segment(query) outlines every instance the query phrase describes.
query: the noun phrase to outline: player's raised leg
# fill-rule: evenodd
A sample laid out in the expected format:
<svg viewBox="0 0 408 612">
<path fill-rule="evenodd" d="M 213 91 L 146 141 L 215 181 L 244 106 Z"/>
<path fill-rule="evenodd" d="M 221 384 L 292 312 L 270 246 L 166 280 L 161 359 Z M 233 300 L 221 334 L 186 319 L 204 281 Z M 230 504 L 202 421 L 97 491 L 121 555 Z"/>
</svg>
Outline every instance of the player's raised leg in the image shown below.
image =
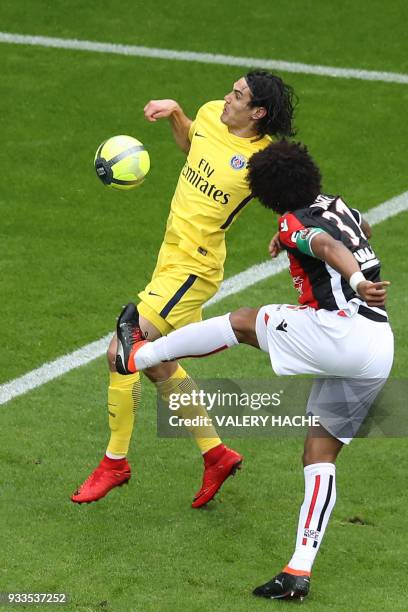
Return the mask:
<svg viewBox="0 0 408 612">
<path fill-rule="evenodd" d="M 245 343 L 259 348 L 256 332 L 256 321 L 258 309 L 242 308 L 237 311 L 186 326 L 152 342 L 141 339 L 130 341 L 128 335 L 121 336 L 119 329 L 121 325 L 131 324 L 132 318 L 130 314 L 132 305 L 128 305 L 122 312 L 118 322 L 118 334 L 119 342 L 118 346 L 117 363 L 118 370 L 123 374 L 130 374 L 150 368 L 160 363 L 188 357 L 201 357 L 208 356 L 241 343 Z M 138 338 L 137 326 L 133 323 L 134 331 L 133 338 Z"/>
</svg>

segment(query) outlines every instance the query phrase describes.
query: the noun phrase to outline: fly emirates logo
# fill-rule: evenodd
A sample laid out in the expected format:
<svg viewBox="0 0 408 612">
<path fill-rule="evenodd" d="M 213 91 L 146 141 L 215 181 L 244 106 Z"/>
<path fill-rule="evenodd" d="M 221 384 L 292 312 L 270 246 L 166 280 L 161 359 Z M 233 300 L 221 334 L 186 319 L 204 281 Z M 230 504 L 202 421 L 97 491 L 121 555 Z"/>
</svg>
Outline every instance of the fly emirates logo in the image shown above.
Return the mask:
<svg viewBox="0 0 408 612">
<path fill-rule="evenodd" d="M 216 185 L 212 182 L 211 178 L 214 172 L 214 170 L 206 160 L 202 158 L 199 163 L 197 169 L 190 167 L 186 161 L 181 173 L 184 178 L 194 187 L 216 202 L 225 205 L 229 202 L 230 194 L 218 189 Z"/>
</svg>

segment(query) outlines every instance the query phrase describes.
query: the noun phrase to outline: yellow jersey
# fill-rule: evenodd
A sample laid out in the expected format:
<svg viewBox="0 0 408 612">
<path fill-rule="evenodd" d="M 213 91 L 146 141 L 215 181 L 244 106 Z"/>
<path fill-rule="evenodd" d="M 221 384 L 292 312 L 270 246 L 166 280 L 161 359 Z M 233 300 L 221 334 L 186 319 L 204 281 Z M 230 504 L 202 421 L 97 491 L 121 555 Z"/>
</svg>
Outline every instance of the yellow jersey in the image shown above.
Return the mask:
<svg viewBox="0 0 408 612">
<path fill-rule="evenodd" d="M 260 139 L 242 138 L 230 133 L 227 126 L 220 119 L 224 104 L 221 100 L 207 103 L 200 108 L 189 130 L 189 138 L 191 145 L 185 164 L 181 171 L 176 189 L 171 204 L 171 209 L 167 224 L 164 243 L 177 245 L 180 250 L 187 253 L 200 263 L 204 272 L 214 268 L 222 272 L 226 254 L 225 233 L 251 199 L 247 178 L 247 163 L 252 154 L 270 144 L 271 139 L 268 135 Z"/>
</svg>

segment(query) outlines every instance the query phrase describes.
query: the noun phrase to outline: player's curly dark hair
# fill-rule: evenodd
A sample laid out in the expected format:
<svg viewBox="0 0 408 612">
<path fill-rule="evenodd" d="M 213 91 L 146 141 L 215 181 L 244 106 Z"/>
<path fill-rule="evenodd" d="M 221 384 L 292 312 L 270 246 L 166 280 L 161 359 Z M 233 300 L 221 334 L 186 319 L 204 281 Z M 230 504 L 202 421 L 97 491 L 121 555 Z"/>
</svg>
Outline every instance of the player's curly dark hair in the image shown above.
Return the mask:
<svg viewBox="0 0 408 612">
<path fill-rule="evenodd" d="M 270 145 L 252 156 L 249 161 L 248 180 L 252 194 L 267 208 L 281 214 L 285 212 L 307 207 L 313 203 L 321 191 L 321 172 L 310 155 L 305 145 L 288 141 L 284 139 Z"/>
<path fill-rule="evenodd" d="M 260 70 L 256 70 L 247 73 L 245 79 L 251 92 L 252 98 L 250 105 L 252 107 L 260 106 L 265 107 L 267 112 L 265 116 L 260 119 L 257 124 L 258 130 L 261 136 L 266 134 L 284 136 L 293 136 L 295 133 L 293 126 L 293 120 L 294 108 L 297 102 L 293 89 L 282 81 L 282 79 L 266 71 Z"/>
</svg>

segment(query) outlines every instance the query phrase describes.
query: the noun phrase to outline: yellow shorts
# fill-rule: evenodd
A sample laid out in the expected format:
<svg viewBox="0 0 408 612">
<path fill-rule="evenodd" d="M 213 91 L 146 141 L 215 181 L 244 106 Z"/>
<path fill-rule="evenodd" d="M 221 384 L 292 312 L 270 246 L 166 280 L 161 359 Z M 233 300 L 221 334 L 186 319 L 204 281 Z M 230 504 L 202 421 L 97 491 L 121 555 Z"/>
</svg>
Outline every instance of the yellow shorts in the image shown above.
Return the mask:
<svg viewBox="0 0 408 612">
<path fill-rule="evenodd" d="M 222 277 L 222 271 L 218 270 L 203 269 L 196 260 L 179 249 L 176 245 L 168 244 L 163 244 L 160 250 L 157 264 L 150 282 L 138 296 L 141 300 L 137 307 L 140 314 L 148 320 L 164 335 L 177 328 L 202 319 L 202 305 L 216 293 L 220 285 Z"/>
</svg>

